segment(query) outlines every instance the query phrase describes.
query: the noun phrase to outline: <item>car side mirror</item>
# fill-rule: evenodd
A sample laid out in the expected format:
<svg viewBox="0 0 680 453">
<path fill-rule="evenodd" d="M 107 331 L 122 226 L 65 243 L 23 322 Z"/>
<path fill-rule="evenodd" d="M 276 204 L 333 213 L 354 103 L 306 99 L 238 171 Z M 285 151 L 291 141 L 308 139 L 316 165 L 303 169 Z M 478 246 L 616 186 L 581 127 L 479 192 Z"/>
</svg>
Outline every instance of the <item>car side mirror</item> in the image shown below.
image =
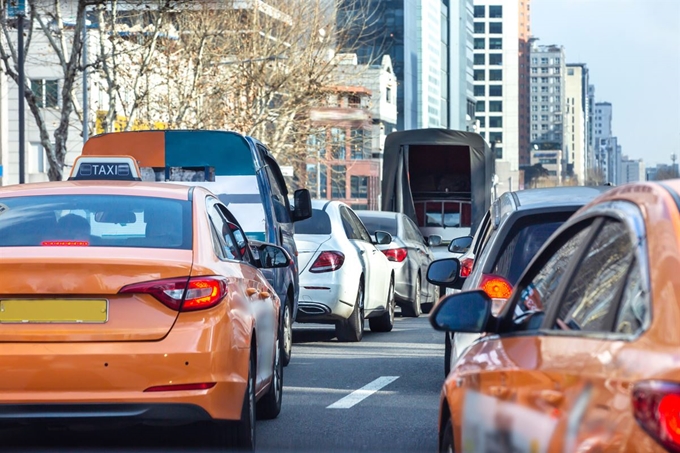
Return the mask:
<svg viewBox="0 0 680 453">
<path fill-rule="evenodd" d="M 390 233 L 383 231 L 377 230 L 374 235 L 375 237 L 375 242 L 373 243 L 380 245 L 386 245 L 391 243 L 393 238 L 392 237 Z"/>
<path fill-rule="evenodd" d="M 489 331 L 489 321 L 491 317 L 492 301 L 484 291 L 480 290 L 466 291 L 445 296 L 436 306 L 430 314 L 429 319 L 431 324 L 435 330 L 443 331 L 469 333 L 480 333 Z"/>
<path fill-rule="evenodd" d="M 448 250 L 449 252 L 462 254 L 467 252 L 472 244 L 473 238 L 472 236 L 465 236 L 463 237 L 459 237 L 454 239 L 449 243 Z"/>
<path fill-rule="evenodd" d="M 455 283 L 459 276 L 460 266 L 459 260 L 455 258 L 446 258 L 433 261 L 430 264 L 427 271 L 427 279 L 432 285 L 453 288 Z"/>
<path fill-rule="evenodd" d="M 439 235 L 432 234 L 434 235 L 429 235 L 426 239 L 426 244 L 431 247 L 436 247 L 441 245 L 442 243 L 442 237 Z"/>
<path fill-rule="evenodd" d="M 303 220 L 310 218 L 312 214 L 311 195 L 308 189 L 299 189 L 294 192 L 294 207 L 292 211 L 292 221 L 295 222 Z"/>
<path fill-rule="evenodd" d="M 289 255 L 285 249 L 274 244 L 252 241 L 251 244 L 252 245 L 251 249 L 256 256 L 257 267 L 264 269 L 279 268 L 288 267 L 292 261 Z"/>
</svg>

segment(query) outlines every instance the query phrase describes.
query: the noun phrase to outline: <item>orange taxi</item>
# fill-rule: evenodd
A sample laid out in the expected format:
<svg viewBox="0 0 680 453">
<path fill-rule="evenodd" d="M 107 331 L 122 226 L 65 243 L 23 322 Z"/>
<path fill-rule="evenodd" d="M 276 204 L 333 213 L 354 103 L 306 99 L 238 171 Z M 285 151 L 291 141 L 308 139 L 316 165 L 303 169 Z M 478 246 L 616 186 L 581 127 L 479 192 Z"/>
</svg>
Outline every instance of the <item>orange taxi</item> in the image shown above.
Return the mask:
<svg viewBox="0 0 680 453">
<path fill-rule="evenodd" d="M 199 422 L 213 429 L 216 441 L 225 446 L 255 447 L 255 418 L 274 418 L 280 413 L 282 394 L 282 365 L 279 355 L 279 298 L 258 268 L 289 266 L 290 257 L 282 248 L 266 243 L 248 243 L 236 220 L 218 198 L 201 187 L 131 181 L 93 181 L 92 164 L 87 175 L 70 181 L 12 186 L 0 189 L 0 416 L 4 422 L 48 421 L 65 424 L 109 420 L 173 424 Z"/>
<path fill-rule="evenodd" d="M 663 183 L 639 183 L 614 188 L 577 212 L 549 240 L 525 270 L 514 291 L 498 316 L 491 315 L 491 301 L 483 291 L 471 291 L 445 296 L 429 317 L 436 330 L 487 333 L 463 352 L 443 385 L 440 409 L 439 440 L 440 451 L 473 452 L 641 452 L 680 451 L 680 276 L 680 179 Z M 450 258 L 430 267 L 428 277 L 432 282 L 450 286 L 458 274 L 458 261 Z"/>
</svg>

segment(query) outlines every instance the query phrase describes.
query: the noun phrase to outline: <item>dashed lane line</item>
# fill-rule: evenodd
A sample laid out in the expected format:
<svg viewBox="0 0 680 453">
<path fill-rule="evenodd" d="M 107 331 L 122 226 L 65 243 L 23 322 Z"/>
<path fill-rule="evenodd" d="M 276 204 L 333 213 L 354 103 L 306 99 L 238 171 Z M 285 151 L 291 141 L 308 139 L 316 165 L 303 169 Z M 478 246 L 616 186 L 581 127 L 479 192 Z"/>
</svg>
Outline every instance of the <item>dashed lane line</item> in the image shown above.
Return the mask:
<svg viewBox="0 0 680 453">
<path fill-rule="evenodd" d="M 342 398 L 334 403 L 328 406 L 327 409 L 347 409 L 352 407 L 378 391 L 396 380 L 400 376 L 383 376 Z"/>
</svg>

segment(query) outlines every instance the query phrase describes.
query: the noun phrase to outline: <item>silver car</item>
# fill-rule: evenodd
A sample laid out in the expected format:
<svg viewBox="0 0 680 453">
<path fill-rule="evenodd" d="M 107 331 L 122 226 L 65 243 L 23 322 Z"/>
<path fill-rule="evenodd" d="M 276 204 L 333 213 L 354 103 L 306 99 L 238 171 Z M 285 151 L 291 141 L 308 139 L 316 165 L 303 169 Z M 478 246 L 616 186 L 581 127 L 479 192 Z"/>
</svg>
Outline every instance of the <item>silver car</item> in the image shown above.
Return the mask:
<svg viewBox="0 0 680 453">
<path fill-rule="evenodd" d="M 439 288 L 429 283 L 426 278 L 428 266 L 435 258 L 428 244 L 437 245 L 441 242 L 441 236 L 433 235 L 425 239 L 413 221 L 407 216 L 401 213 L 381 211 L 366 211 L 355 211 L 372 236 L 377 231 L 386 231 L 392 235 L 392 243 L 385 245 L 377 245 L 377 248 L 385 254 L 392 265 L 395 273 L 395 299 L 401 310 L 403 316 L 417 317 L 424 311 L 428 311 L 437 300 L 439 296 Z"/>
</svg>

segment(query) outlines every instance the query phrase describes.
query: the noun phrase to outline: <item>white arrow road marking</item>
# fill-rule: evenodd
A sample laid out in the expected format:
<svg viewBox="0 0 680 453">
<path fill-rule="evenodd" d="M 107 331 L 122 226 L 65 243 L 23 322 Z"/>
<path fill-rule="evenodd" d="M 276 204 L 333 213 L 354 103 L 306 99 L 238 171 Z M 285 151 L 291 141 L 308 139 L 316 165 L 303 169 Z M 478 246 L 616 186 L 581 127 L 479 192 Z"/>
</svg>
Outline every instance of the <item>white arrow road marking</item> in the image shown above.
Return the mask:
<svg viewBox="0 0 680 453">
<path fill-rule="evenodd" d="M 395 381 L 400 376 L 384 376 L 375 380 L 335 402 L 327 407 L 329 409 L 347 409 L 352 407 L 389 384 Z"/>
</svg>

